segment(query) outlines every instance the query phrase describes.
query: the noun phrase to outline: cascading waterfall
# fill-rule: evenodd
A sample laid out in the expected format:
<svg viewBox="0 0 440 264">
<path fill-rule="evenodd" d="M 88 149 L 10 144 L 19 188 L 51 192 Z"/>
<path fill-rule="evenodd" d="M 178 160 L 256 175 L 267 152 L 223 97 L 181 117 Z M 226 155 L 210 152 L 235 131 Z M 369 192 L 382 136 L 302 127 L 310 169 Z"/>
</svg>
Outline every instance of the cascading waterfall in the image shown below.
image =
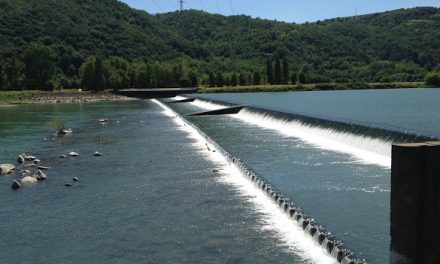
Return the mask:
<svg viewBox="0 0 440 264">
<path fill-rule="evenodd" d="M 221 163 L 224 168 L 222 176 L 218 180 L 221 182 L 232 185 L 238 190 L 240 194 L 251 202 L 255 210 L 260 211 L 264 217 L 264 221 L 265 227 L 275 232 L 278 236 L 293 252 L 298 253 L 307 261 L 315 263 L 343 263 L 347 264 L 364 263 L 363 261 L 353 258 L 352 252 L 348 249 L 344 248 L 342 242 L 335 239 L 332 234 L 326 231 L 311 218 L 302 212 L 300 208 L 296 206 L 280 192 L 248 168 L 245 164 L 225 150 L 197 127 L 186 120 L 160 101 L 152 100 L 164 109 L 164 114 L 173 118 L 180 128 L 184 130 L 193 138 L 198 142 L 199 147 L 208 153 L 207 157 Z M 205 109 L 217 109 L 223 106 L 217 105 L 209 102 L 201 102 Z"/>
<path fill-rule="evenodd" d="M 344 131 L 340 131 L 330 128 L 325 128 L 308 124 L 300 120 L 288 119 L 284 119 L 273 115 L 269 113 L 265 113 L 260 111 L 255 111 L 251 108 L 245 108 L 237 114 L 231 116 L 239 119 L 244 122 L 268 129 L 275 130 L 284 136 L 293 137 L 300 139 L 304 142 L 319 148 L 349 154 L 357 161 L 370 164 L 375 164 L 387 168 L 391 168 L 391 141 L 384 139 L 374 138 L 363 135 L 357 135 Z M 211 110 L 219 109 L 226 106 L 203 100 L 198 99 L 190 104 L 201 108 Z"/>
</svg>

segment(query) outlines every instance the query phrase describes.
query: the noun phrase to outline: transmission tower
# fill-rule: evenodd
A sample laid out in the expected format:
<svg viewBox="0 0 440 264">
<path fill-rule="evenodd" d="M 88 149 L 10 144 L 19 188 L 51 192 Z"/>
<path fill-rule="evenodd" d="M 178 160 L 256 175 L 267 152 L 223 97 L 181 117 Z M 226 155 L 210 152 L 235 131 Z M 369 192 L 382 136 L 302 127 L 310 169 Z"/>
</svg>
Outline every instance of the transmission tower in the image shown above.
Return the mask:
<svg viewBox="0 0 440 264">
<path fill-rule="evenodd" d="M 179 2 L 180 6 L 180 11 L 181 13 L 184 9 L 184 2 L 186 1 L 182 0 L 177 1 Z"/>
</svg>

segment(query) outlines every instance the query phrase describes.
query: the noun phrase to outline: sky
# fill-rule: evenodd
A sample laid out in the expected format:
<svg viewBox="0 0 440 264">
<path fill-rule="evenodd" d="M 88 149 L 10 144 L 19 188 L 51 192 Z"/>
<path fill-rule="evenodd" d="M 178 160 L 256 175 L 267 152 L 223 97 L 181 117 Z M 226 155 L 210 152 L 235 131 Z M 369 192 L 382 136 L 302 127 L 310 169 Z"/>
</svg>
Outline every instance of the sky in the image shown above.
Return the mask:
<svg viewBox="0 0 440 264">
<path fill-rule="evenodd" d="M 431 6 L 440 7 L 440 0 L 185 0 L 184 5 L 184 9 L 194 9 L 203 10 L 212 13 L 219 13 L 225 15 L 231 15 L 244 14 L 250 16 L 281 21 L 301 23 L 308 21 L 309 22 L 331 18 L 366 14 L 391 10 L 421 6 Z M 152 14 L 174 11 L 179 10 L 179 4 L 178 0 L 121 0 L 134 8 L 144 10 Z"/>
</svg>

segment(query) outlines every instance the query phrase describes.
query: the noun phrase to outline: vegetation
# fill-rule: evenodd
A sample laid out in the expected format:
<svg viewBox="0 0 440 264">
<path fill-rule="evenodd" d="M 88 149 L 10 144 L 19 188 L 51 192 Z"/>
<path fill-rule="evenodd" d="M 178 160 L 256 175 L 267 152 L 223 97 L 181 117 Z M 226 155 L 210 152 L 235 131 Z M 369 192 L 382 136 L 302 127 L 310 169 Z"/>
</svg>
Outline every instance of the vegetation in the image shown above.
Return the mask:
<svg viewBox="0 0 440 264">
<path fill-rule="evenodd" d="M 420 82 L 426 79 L 430 83 L 435 73 L 440 71 L 440 8 L 414 8 L 361 16 L 331 19 L 314 23 L 297 24 L 250 18 L 244 15 L 227 17 L 194 10 L 170 13 L 153 16 L 143 11 L 135 10 L 116 0 L 66 0 L 62 1 L 40 0 L 2 0 L 0 6 L 0 89 L 6 90 L 29 89 L 45 90 L 82 87 L 89 90 L 116 89 L 132 87 L 170 87 L 203 85 L 211 87 L 261 85 L 291 85 L 315 83 L 347 84 L 352 83 Z"/>
<path fill-rule="evenodd" d="M 435 87 L 440 87 L 440 72 L 432 72 L 427 74 L 425 80 L 428 85 L 437 86 Z"/>
</svg>

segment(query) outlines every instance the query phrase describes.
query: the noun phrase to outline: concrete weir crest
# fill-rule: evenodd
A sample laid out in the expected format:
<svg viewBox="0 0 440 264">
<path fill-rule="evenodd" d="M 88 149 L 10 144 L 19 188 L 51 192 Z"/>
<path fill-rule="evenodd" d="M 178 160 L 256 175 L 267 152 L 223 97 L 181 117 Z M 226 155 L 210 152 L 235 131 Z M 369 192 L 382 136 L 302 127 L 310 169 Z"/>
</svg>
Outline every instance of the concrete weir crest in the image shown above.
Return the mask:
<svg viewBox="0 0 440 264">
<path fill-rule="evenodd" d="M 202 131 L 195 125 L 159 101 L 155 100 L 160 105 L 173 113 L 177 117 L 184 121 L 185 125 L 192 127 L 198 134 L 224 156 L 229 164 L 233 164 L 248 181 L 253 182 L 260 192 L 265 193 L 279 209 L 291 219 L 291 221 L 296 223 L 310 239 L 315 241 L 319 245 L 338 263 L 351 264 L 366 263 L 365 260 L 356 259 L 351 250 L 344 247 L 342 241 L 336 239 L 332 234 L 316 223 L 314 219 L 301 212 L 301 208 L 296 206 L 285 196 L 268 182 L 254 172 L 245 164 L 239 159 L 232 155 Z M 241 110 L 242 106 L 235 106 Z M 233 105 L 231 109 L 235 109 Z"/>
</svg>

